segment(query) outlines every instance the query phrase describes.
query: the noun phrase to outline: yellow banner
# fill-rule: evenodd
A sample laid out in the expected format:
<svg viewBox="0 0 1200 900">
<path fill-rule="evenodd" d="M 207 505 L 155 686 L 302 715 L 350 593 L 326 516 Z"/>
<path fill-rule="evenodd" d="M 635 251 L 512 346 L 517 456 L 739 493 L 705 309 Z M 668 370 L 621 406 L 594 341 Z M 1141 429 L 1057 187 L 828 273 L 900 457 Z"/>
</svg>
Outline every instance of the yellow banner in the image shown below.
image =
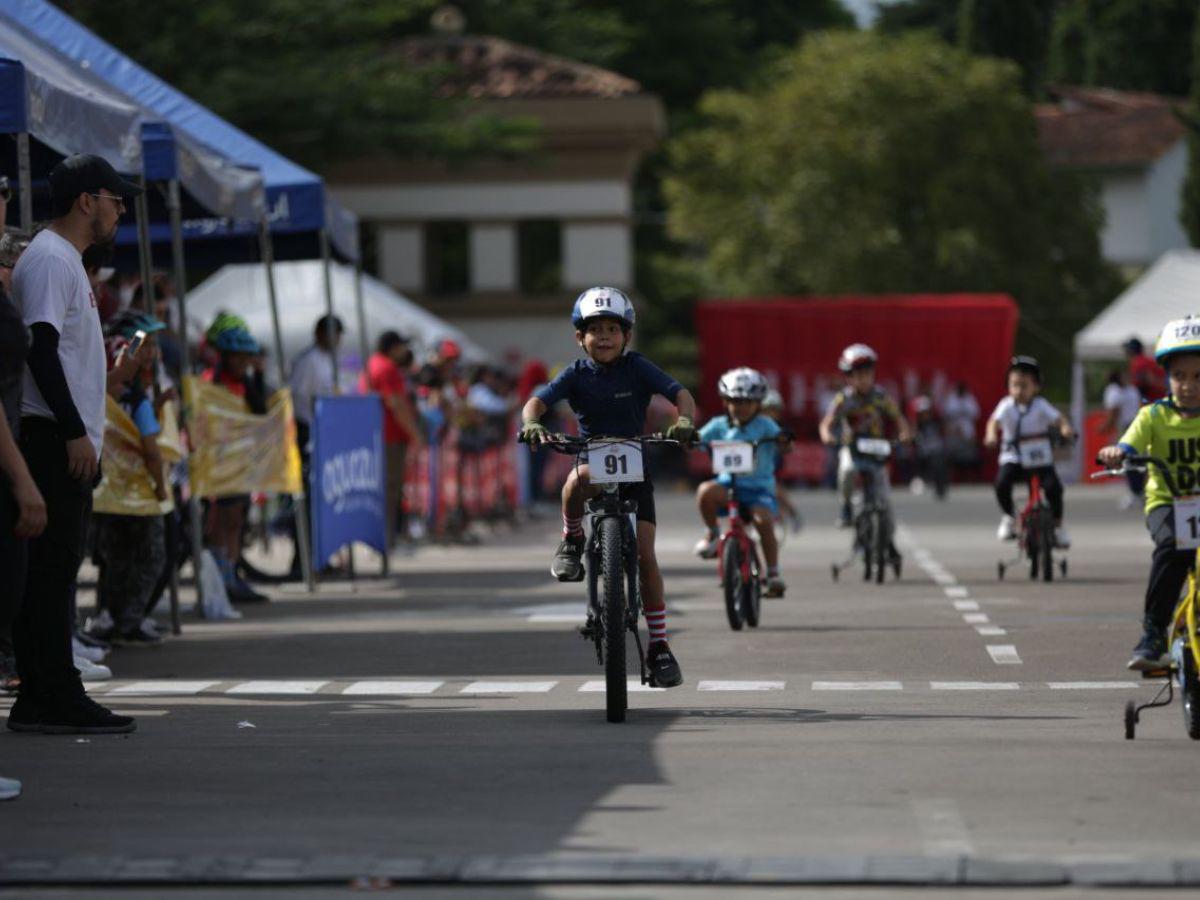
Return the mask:
<svg viewBox="0 0 1200 900">
<path fill-rule="evenodd" d="M 254 493 L 300 494 L 302 490 L 299 452 L 296 445 L 291 396 L 287 389 L 281 389 L 269 398 L 267 413 L 261 416 L 252 414 L 243 400 L 224 388 L 188 376 L 184 381 L 185 402 L 189 411 L 189 438 L 191 445 L 191 482 L 193 494 L 203 497 L 218 497 Z"/>
<path fill-rule="evenodd" d="M 93 493 L 94 512 L 120 515 L 139 516 L 163 515 L 174 509 L 171 496 L 160 502 L 155 495 L 154 484 L 142 454 L 142 437 L 132 419 L 112 397 L 106 397 L 106 424 L 102 457 L 102 480 Z M 164 464 L 164 482 L 168 483 L 166 469 L 183 458 L 183 453 L 174 403 L 168 402 L 163 406 L 159 416 L 161 428 L 157 441 Z"/>
</svg>

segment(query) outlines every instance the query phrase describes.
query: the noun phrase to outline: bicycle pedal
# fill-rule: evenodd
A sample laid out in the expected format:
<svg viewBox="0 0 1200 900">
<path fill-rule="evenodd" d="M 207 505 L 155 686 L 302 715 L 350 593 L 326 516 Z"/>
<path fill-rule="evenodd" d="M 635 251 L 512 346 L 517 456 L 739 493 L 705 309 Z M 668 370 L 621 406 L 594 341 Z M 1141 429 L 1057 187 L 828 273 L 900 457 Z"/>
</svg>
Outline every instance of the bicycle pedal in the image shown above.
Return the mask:
<svg viewBox="0 0 1200 900">
<path fill-rule="evenodd" d="M 1159 680 L 1169 678 L 1171 674 L 1171 670 L 1167 668 L 1151 670 L 1144 670 L 1140 673 L 1143 680 Z"/>
<path fill-rule="evenodd" d="M 585 624 L 578 626 L 577 630 L 581 637 L 586 640 L 594 640 L 597 636 L 596 622 L 593 618 L 589 617 Z"/>
</svg>

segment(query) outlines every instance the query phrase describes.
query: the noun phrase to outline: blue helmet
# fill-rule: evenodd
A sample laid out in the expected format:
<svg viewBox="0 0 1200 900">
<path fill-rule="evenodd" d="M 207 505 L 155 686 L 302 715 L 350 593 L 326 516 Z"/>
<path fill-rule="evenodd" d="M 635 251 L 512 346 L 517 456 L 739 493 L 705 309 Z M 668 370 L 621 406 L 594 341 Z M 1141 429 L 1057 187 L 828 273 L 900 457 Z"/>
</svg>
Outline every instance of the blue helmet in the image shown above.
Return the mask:
<svg viewBox="0 0 1200 900">
<path fill-rule="evenodd" d="M 635 314 L 633 304 L 625 293 L 613 287 L 598 286 L 590 288 L 579 295 L 575 301 L 572 313 L 572 323 L 577 330 L 583 330 L 587 321 L 592 319 L 605 317 L 618 319 L 624 329 L 633 328 L 635 321 Z"/>
<path fill-rule="evenodd" d="M 260 352 L 260 345 L 247 329 L 239 327 L 233 327 L 220 332 L 216 338 L 215 345 L 218 350 L 224 352 L 241 352 L 255 354 Z"/>
</svg>

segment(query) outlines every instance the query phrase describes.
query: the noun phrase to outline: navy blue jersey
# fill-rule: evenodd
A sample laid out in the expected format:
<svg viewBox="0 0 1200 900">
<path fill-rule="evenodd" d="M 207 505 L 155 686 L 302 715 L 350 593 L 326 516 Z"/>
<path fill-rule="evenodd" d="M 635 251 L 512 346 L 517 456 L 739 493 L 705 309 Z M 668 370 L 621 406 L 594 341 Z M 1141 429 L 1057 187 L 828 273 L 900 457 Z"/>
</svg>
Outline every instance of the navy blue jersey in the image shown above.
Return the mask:
<svg viewBox="0 0 1200 900">
<path fill-rule="evenodd" d="M 566 368 L 549 384 L 536 391 L 535 396 L 549 407 L 565 399 L 579 419 L 581 437 L 631 437 L 643 434 L 647 410 L 653 394 L 660 394 L 673 403 L 683 388 L 678 382 L 638 353 L 628 352 L 610 366 L 599 366 L 589 358 L 578 360 Z"/>
</svg>

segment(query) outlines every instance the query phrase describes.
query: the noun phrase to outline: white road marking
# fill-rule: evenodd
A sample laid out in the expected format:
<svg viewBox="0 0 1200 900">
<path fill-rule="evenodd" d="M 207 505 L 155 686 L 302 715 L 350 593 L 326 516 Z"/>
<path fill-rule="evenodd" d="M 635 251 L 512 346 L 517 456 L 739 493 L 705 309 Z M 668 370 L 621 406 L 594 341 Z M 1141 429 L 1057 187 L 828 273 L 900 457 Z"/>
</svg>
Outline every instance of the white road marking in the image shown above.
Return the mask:
<svg viewBox="0 0 1200 900">
<path fill-rule="evenodd" d="M 548 693 L 557 685 L 557 681 L 524 682 L 498 681 L 475 681 L 460 690 L 460 694 L 499 694 L 522 693 Z"/>
<path fill-rule="evenodd" d="M 843 681 L 813 681 L 811 689 L 815 691 L 900 691 L 904 689 L 901 681 L 861 681 L 857 682 Z"/>
<path fill-rule="evenodd" d="M 993 661 L 997 664 L 1022 664 L 1022 661 L 1014 645 L 992 645 L 988 644 L 987 649 Z"/>
<path fill-rule="evenodd" d="M 364 696 L 423 695 L 431 694 L 444 684 L 444 681 L 359 681 L 348 685 L 342 692 L 343 695 Z"/>
<path fill-rule="evenodd" d="M 218 681 L 182 681 L 162 680 L 160 681 L 140 681 L 114 688 L 108 693 L 113 696 L 148 695 L 158 696 L 169 695 L 193 695 L 198 694 L 216 685 Z"/>
<path fill-rule="evenodd" d="M 627 691 L 631 693 L 652 692 L 665 692 L 667 688 L 653 687 L 641 683 L 640 679 L 629 679 L 627 682 Z M 579 692 L 590 693 L 602 693 L 606 692 L 606 683 L 602 680 L 594 680 L 585 682 L 579 689 Z"/>
<path fill-rule="evenodd" d="M 785 689 L 786 683 L 782 681 L 701 681 L 698 685 L 698 692 L 738 692 L 761 691 L 780 691 Z"/>
<path fill-rule="evenodd" d="M 963 620 L 968 624 L 977 625 L 983 625 L 989 623 L 989 618 L 987 614 L 979 612 L 980 613 L 966 613 L 962 615 Z"/>
<path fill-rule="evenodd" d="M 970 592 L 967 588 L 959 586 L 960 587 L 948 587 L 944 588 L 944 592 L 947 597 L 954 598 L 963 598 L 968 597 Z"/>
<path fill-rule="evenodd" d="M 976 632 L 982 636 L 1004 636 L 1008 633 L 1006 629 L 993 625 L 977 625 Z"/>
<path fill-rule="evenodd" d="M 931 579 L 940 586 L 947 587 L 957 585 L 957 578 L 947 573 L 939 573 L 935 574 L 930 574 Z"/>
<path fill-rule="evenodd" d="M 913 800 L 913 809 L 926 853 L 933 856 L 962 855 L 971 856 L 976 851 L 956 803 L 947 797 Z"/>
<path fill-rule="evenodd" d="M 961 612 L 979 611 L 980 607 L 978 602 L 973 600 L 958 600 L 953 603 L 954 608 Z"/>
<path fill-rule="evenodd" d="M 329 682 L 325 681 L 305 681 L 259 680 L 240 683 L 228 689 L 225 693 L 229 695 L 308 695 L 315 694 Z"/>
<path fill-rule="evenodd" d="M 536 614 L 528 616 L 526 621 L 530 623 L 576 623 L 583 624 L 586 620 L 586 615 L 582 612 L 576 613 L 548 613 Z"/>
<path fill-rule="evenodd" d="M 930 686 L 931 690 L 962 691 L 991 690 L 1020 690 L 1020 684 L 1015 682 L 945 682 L 931 681 Z"/>
<path fill-rule="evenodd" d="M 1061 690 L 1126 689 L 1133 689 L 1139 687 L 1140 682 L 1124 681 L 1099 681 L 1095 682 L 1046 682 L 1047 686 L 1052 689 Z"/>
</svg>

